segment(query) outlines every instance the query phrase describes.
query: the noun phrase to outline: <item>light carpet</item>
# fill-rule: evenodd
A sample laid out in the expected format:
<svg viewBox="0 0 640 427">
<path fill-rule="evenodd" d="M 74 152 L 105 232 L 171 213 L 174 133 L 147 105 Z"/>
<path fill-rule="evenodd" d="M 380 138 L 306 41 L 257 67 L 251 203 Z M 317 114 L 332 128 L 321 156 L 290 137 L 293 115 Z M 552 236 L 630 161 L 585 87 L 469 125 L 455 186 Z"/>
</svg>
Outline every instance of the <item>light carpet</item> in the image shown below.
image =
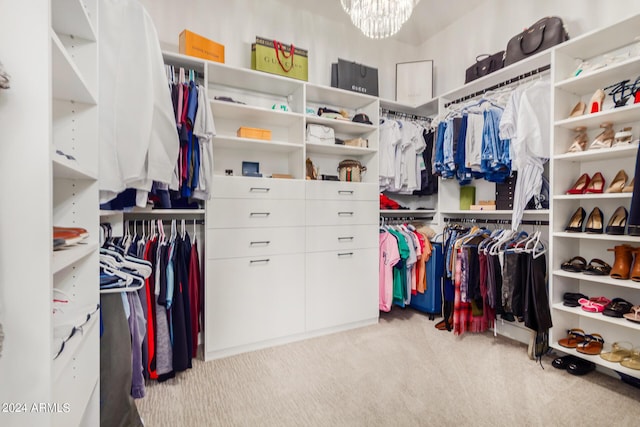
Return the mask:
<svg viewBox="0 0 640 427">
<path fill-rule="evenodd" d="M 421 313 L 394 308 L 392 312 L 381 315 L 380 324 L 209 362 L 194 361 L 193 368 L 164 383 L 148 383 L 146 397 L 136 401 L 146 426 L 429 426 L 442 425 L 507 426 L 640 425 L 640 390 L 599 372 L 577 377 L 551 366 L 552 357 L 544 357 L 543 366 L 528 359 L 525 345 L 489 333 L 455 336 L 451 333 L 436 330 L 433 322 Z"/>
</svg>

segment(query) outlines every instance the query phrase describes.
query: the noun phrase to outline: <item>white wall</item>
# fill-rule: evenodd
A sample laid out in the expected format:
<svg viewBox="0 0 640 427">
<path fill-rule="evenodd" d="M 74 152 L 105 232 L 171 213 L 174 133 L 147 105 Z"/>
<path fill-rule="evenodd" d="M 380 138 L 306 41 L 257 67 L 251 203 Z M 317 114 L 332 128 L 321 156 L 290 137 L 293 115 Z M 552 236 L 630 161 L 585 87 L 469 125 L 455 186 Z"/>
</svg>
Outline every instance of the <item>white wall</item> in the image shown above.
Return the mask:
<svg viewBox="0 0 640 427">
<path fill-rule="evenodd" d="M 434 60 L 434 94 L 439 95 L 463 85 L 466 68 L 473 64 L 477 55 L 484 53 L 494 53 L 505 49 L 510 38 L 543 17 L 548 16 L 558 16 L 562 18 L 571 39 L 579 35 L 609 25 L 640 12 L 640 2 L 636 0 L 617 0 L 613 1 L 591 0 L 485 0 L 484 4 L 478 7 L 423 43 L 417 50 L 416 56 Z"/>
<path fill-rule="evenodd" d="M 340 58 L 356 61 L 379 69 L 380 97 L 391 99 L 395 98 L 395 63 L 414 59 L 415 46 L 391 40 L 371 40 L 362 35 L 349 21 L 333 19 L 315 15 L 308 11 L 299 9 L 293 4 L 272 0 L 186 0 L 178 1 L 140 0 L 153 19 L 163 48 L 170 48 L 177 51 L 178 35 L 185 28 L 225 45 L 226 63 L 234 66 L 250 68 L 250 44 L 255 41 L 256 35 L 296 45 L 309 51 L 309 82 L 330 86 L 330 64 Z"/>
</svg>

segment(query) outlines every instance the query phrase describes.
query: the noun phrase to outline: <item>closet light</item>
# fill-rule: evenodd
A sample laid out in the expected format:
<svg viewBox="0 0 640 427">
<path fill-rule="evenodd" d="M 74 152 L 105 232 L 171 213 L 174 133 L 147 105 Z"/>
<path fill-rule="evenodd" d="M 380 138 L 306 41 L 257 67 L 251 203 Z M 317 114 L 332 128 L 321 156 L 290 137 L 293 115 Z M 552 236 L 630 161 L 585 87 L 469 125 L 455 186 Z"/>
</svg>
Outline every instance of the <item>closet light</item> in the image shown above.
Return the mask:
<svg viewBox="0 0 640 427">
<path fill-rule="evenodd" d="M 420 0 L 341 0 L 342 7 L 350 17 L 353 24 L 360 29 L 363 34 L 369 38 L 378 39 L 386 38 L 391 36 L 398 32 L 402 26 L 409 18 L 414 8 Z"/>
</svg>

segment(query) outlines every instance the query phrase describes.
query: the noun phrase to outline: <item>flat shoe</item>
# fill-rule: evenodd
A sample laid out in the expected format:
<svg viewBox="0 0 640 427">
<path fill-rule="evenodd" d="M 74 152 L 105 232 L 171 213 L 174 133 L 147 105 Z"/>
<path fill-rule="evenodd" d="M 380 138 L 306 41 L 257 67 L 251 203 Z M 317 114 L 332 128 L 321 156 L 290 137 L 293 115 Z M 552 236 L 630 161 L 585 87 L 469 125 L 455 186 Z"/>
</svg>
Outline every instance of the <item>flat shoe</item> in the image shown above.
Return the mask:
<svg viewBox="0 0 640 427">
<path fill-rule="evenodd" d="M 585 336 L 585 341 L 576 347 L 576 351 L 583 354 L 592 355 L 597 355 L 601 353 L 604 344 L 604 340 L 600 334 L 594 333 Z"/>
<path fill-rule="evenodd" d="M 566 338 L 563 338 L 558 341 L 558 344 L 564 347 L 569 348 L 576 348 L 580 343 L 584 342 L 585 338 L 585 332 L 581 329 L 575 328 L 569 330 Z"/>
<path fill-rule="evenodd" d="M 576 307 L 580 306 L 579 302 L 578 301 L 583 298 L 588 299 L 588 296 L 585 295 L 580 293 L 565 293 L 563 296 L 563 305 L 565 306 L 572 307 Z"/>
<path fill-rule="evenodd" d="M 570 272 L 580 272 L 584 271 L 587 265 L 586 261 L 583 257 L 579 256 L 575 256 L 566 262 L 562 263 L 561 268 L 562 270 Z"/>
<path fill-rule="evenodd" d="M 629 302 L 621 298 L 614 298 L 605 308 L 603 311 L 603 315 L 611 317 L 622 318 L 623 316 L 631 311 L 633 305 Z"/>
<path fill-rule="evenodd" d="M 631 308 L 631 312 L 623 315 L 624 318 L 628 320 L 636 323 L 640 323 L 640 305 L 636 305 Z"/>
<path fill-rule="evenodd" d="M 617 363 L 621 362 L 625 357 L 631 356 L 632 346 L 630 342 L 614 342 L 609 349 L 604 349 L 600 354 L 601 358 L 610 362 Z"/>
<path fill-rule="evenodd" d="M 569 364 L 567 368 L 567 372 L 573 375 L 584 375 L 594 370 L 595 370 L 595 363 L 581 359 L 577 361 Z"/>
<path fill-rule="evenodd" d="M 592 259 L 586 268 L 583 273 L 589 275 L 598 275 L 605 276 L 609 275 L 611 270 L 611 266 L 605 262 L 599 259 Z"/>
<path fill-rule="evenodd" d="M 559 357 L 555 359 L 552 361 L 552 365 L 554 368 L 561 369 L 567 369 L 567 368 L 570 363 L 574 363 L 580 360 L 577 356 L 571 355 L 567 355 L 565 356 Z"/>
<path fill-rule="evenodd" d="M 636 348 L 632 350 L 631 355 L 623 359 L 620 363 L 623 366 L 631 369 L 640 370 L 640 348 Z"/>
<path fill-rule="evenodd" d="M 593 297 L 589 299 L 582 299 L 578 300 L 581 306 L 583 311 L 600 313 L 604 311 L 605 306 L 611 301 L 604 297 Z"/>
</svg>

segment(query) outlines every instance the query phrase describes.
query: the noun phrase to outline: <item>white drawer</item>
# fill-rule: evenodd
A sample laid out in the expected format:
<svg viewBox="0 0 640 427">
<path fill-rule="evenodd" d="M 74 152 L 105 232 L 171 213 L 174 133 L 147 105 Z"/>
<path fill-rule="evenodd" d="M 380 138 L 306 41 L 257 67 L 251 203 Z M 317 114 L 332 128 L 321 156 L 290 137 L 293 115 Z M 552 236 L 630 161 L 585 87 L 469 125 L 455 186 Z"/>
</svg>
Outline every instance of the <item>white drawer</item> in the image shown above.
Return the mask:
<svg viewBox="0 0 640 427">
<path fill-rule="evenodd" d="M 281 228 L 231 229 L 207 229 L 207 259 L 218 259 L 283 254 L 292 254 L 304 252 L 305 227 L 283 227 Z"/>
<path fill-rule="evenodd" d="M 210 202 L 207 212 L 207 228 L 243 228 L 266 227 L 289 227 L 304 226 L 304 200 L 262 200 L 240 199 L 215 199 Z"/>
<path fill-rule="evenodd" d="M 378 278 L 378 250 L 371 248 L 346 251 L 312 253 L 306 256 L 306 323 L 308 331 L 333 327 L 346 324 L 378 318 L 379 283 Z"/>
<path fill-rule="evenodd" d="M 358 201 L 346 202 L 326 200 L 327 201 L 313 200 L 308 200 L 306 204 L 306 226 L 339 225 L 378 224 L 379 210 L 379 201 Z"/>
<path fill-rule="evenodd" d="M 306 252 L 330 251 L 352 249 L 369 248 L 377 248 L 379 244 L 378 225 L 358 225 L 354 226 L 328 226 L 306 227 Z"/>
<path fill-rule="evenodd" d="M 232 177 L 214 176 L 212 184 L 212 198 L 237 198 L 280 199 L 304 199 L 304 181 L 298 180 L 245 177 Z"/>
<path fill-rule="evenodd" d="M 339 182 L 327 181 L 306 181 L 306 198 L 314 200 L 366 200 L 379 201 L 379 188 L 378 184 L 364 183 Z"/>
<path fill-rule="evenodd" d="M 208 273 L 205 294 L 207 311 L 205 330 L 207 352 L 216 351 L 304 332 L 304 287 L 304 254 L 295 255 L 273 256 L 253 258 L 241 258 L 222 260 L 208 260 L 206 266 Z"/>
</svg>

